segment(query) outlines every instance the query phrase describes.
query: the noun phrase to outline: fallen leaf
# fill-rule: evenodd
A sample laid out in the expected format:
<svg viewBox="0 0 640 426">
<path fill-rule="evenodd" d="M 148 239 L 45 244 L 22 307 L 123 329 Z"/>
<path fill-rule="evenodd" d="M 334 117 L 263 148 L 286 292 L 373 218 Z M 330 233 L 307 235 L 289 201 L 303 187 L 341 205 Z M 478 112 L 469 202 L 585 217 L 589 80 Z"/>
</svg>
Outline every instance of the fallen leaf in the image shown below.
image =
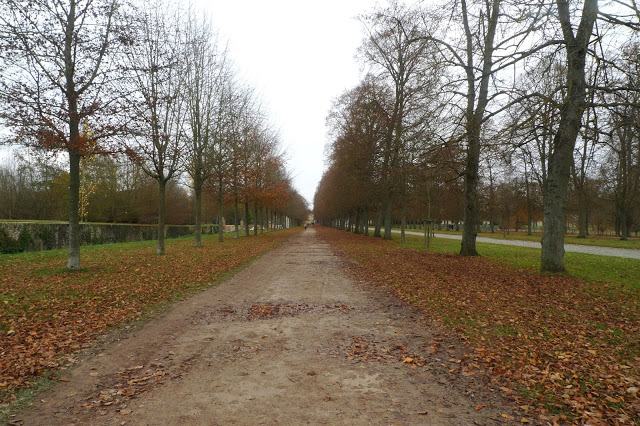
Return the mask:
<svg viewBox="0 0 640 426">
<path fill-rule="evenodd" d="M 172 245 L 171 255 L 162 262 L 149 262 L 147 249 L 132 245 L 125 245 L 122 251 L 107 251 L 99 255 L 87 254 L 85 264 L 90 273 L 71 274 L 61 269 L 60 258 L 48 256 L 29 260 L 18 258 L 2 264 L 0 278 L 0 302 L 9 288 L 11 303 L 0 303 L 0 307 L 9 306 L 12 310 L 0 309 L 0 340 L 0 384 L 8 383 L 0 388 L 0 406 L 12 399 L 16 392 L 32 386 L 36 377 L 43 375 L 45 371 L 52 371 L 54 380 L 69 381 L 54 377 L 69 361 L 64 360 L 73 356 L 73 352 L 87 346 L 96 337 L 112 327 L 122 326 L 136 319 L 147 309 L 172 300 L 178 295 L 184 298 L 187 292 L 208 287 L 212 276 L 221 276 L 279 245 L 298 230 L 284 230 L 280 232 L 266 233 L 255 239 L 244 239 L 193 255 L 190 245 L 183 241 L 174 240 L 166 242 Z M 149 277 L 157 277 L 156 285 L 149 285 Z M 14 341 L 19 335 L 24 341 Z M 13 303 L 13 298 L 21 303 Z M 133 294 L 137 297 L 123 296 Z"/>
</svg>

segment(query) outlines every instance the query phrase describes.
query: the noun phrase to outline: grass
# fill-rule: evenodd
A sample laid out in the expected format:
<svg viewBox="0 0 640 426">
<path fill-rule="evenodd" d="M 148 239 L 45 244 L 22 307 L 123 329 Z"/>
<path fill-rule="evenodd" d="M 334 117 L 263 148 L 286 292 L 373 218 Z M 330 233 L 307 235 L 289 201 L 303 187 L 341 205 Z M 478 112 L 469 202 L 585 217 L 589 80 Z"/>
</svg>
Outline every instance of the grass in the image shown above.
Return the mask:
<svg viewBox="0 0 640 426">
<path fill-rule="evenodd" d="M 591 235 L 586 238 L 578 238 L 573 234 L 567 234 L 565 237 L 565 244 L 583 245 L 605 247 L 631 249 L 640 249 L 640 238 L 636 237 L 632 237 L 624 241 L 618 237 L 606 236 L 595 236 Z M 501 232 L 494 232 L 496 233 L 486 232 L 478 233 L 478 237 L 498 239 L 531 241 L 536 242 L 540 242 L 542 236 L 541 232 L 533 233 L 533 235 L 529 235 L 525 232 L 510 232 L 505 235 Z M 451 235 L 461 235 L 462 231 L 438 230 L 436 228 L 435 233 Z M 424 233 L 424 229 L 407 229 L 407 231 Z M 399 232 L 400 228 L 393 228 Z"/>
<path fill-rule="evenodd" d="M 4 405 L 0 405 L 0 423 L 5 424 L 5 421 L 8 425 L 12 413 L 25 408 L 40 394 L 51 388 L 57 383 L 57 379 L 52 376 L 44 375 L 43 376 L 36 378 L 31 381 L 31 386 L 27 388 L 23 388 L 14 393 L 15 402 Z"/>
<path fill-rule="evenodd" d="M 631 289 L 640 290 L 640 260 L 567 252 L 565 256 L 565 265 L 569 274 L 591 282 L 607 282 L 626 286 Z M 532 248 L 509 246 L 486 243 L 477 243 L 477 249 L 481 256 L 485 256 L 498 262 L 512 267 L 524 269 L 533 272 L 540 271 L 540 250 Z M 432 238 L 430 250 L 439 253 L 458 253 L 460 249 L 460 241 L 441 238 Z M 423 250 L 424 238 L 419 236 L 407 235 L 407 247 Z"/>
</svg>

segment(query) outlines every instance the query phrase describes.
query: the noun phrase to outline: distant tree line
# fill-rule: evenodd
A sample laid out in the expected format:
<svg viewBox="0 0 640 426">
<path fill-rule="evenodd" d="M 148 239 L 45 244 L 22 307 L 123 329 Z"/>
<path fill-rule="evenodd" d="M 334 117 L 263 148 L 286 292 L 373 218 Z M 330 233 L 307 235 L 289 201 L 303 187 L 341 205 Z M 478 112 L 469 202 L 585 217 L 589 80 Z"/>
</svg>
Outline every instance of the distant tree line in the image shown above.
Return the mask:
<svg viewBox="0 0 640 426">
<path fill-rule="evenodd" d="M 640 13 L 636 2 L 607 3 L 591 0 L 568 4 L 565 0 L 526 3 L 508 0 L 442 2 L 434 6 L 404 4 L 394 0 L 359 18 L 366 32 L 358 56 L 368 72 L 361 82 L 337 98 L 328 118 L 332 138 L 327 150 L 329 166 L 314 196 L 315 219 L 368 235 L 368 224 L 374 224 L 373 235 L 391 239 L 391 226 L 399 222 L 403 238 L 407 224 L 429 220 L 462 224 L 461 255 L 476 255 L 476 234 L 483 226 L 495 233 L 495 227 L 527 229 L 542 221 L 542 271 L 564 271 L 564 235 L 569 226 L 578 228 L 579 236 L 611 230 L 624 239 L 640 229 Z"/>
<path fill-rule="evenodd" d="M 80 195 L 81 205 L 81 221 L 89 222 L 157 224 L 157 184 L 136 165 L 126 160 L 120 161 L 108 156 L 96 156 L 90 167 L 82 168 L 83 184 Z M 68 188 L 69 172 L 60 161 L 42 154 L 19 150 L 0 166 L 0 196 L 3 201 L 0 205 L 0 218 L 12 220 L 47 220 L 64 221 L 68 220 Z M 167 224 L 193 224 L 193 200 L 189 188 L 182 184 L 177 180 L 172 180 L 167 188 Z M 213 222 L 212 210 L 210 206 L 207 221 Z"/>
<path fill-rule="evenodd" d="M 92 156 L 90 161 L 81 163 L 82 186 L 80 190 L 81 222 L 155 224 L 158 220 L 158 199 L 157 182 L 146 174 L 141 167 L 132 162 L 125 156 Z M 68 171 L 58 158 L 35 151 L 14 148 L 12 155 L 0 161 L 0 219 L 13 220 L 43 220 L 68 221 Z M 244 203 L 239 203 L 237 217 L 235 210 L 235 196 L 227 186 L 221 211 L 216 188 L 210 183 L 203 193 L 202 214 L 204 223 L 218 223 L 222 220 L 226 225 L 244 224 L 248 215 L 251 228 L 261 217 L 250 208 L 245 211 Z M 195 223 L 194 210 L 195 201 L 193 191 L 189 186 L 187 175 L 180 179 L 173 179 L 166 184 L 166 224 L 177 225 Z M 304 199 L 294 190 L 290 188 L 287 180 L 280 182 L 283 196 L 288 200 L 283 209 L 284 214 L 292 220 L 302 222 L 308 219 L 308 208 Z M 267 227 L 262 222 L 257 225 Z"/>
<path fill-rule="evenodd" d="M 0 114 L 3 142 L 33 148 L 38 155 L 2 167 L 0 191 L 8 197 L 2 208 L 5 217 L 69 217 L 69 269 L 80 268 L 79 227 L 80 220 L 156 222 L 161 231 L 167 221 L 196 223 L 195 246 L 200 246 L 202 220 L 223 222 L 243 223 L 248 236 L 250 219 L 255 225 L 254 234 L 287 216 L 298 223 L 306 219 L 307 208 L 304 199 L 293 189 L 285 167 L 277 132 L 272 128 L 253 90 L 238 80 L 225 47 L 221 43 L 209 20 L 194 8 L 163 0 L 125 2 L 118 0 L 7 0 L 0 3 Z M 158 232 L 157 253 L 164 253 L 164 232 Z M 63 157 L 68 165 L 62 170 L 58 162 Z M 236 225 L 236 238 L 241 231 Z"/>
</svg>

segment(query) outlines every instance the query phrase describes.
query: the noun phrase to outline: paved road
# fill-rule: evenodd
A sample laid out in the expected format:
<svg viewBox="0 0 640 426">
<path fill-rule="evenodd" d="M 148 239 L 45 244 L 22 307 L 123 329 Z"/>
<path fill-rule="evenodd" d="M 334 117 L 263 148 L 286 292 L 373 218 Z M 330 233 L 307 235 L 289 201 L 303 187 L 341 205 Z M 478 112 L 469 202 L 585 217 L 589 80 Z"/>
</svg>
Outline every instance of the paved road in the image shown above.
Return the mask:
<svg viewBox="0 0 640 426">
<path fill-rule="evenodd" d="M 591 246 L 571 244 L 565 244 L 565 251 L 598 255 L 636 259 L 640 259 L 640 250 L 603 247 L 597 246 Z M 541 243 L 522 240 L 509 240 L 481 237 L 477 237 L 477 242 L 526 247 L 541 249 Z M 436 233 L 434 237 L 461 240 L 461 235 L 440 234 Z M 417 235 L 424 235 L 424 232 L 406 231 L 406 234 Z M 400 233 L 398 229 L 391 232 Z"/>
</svg>

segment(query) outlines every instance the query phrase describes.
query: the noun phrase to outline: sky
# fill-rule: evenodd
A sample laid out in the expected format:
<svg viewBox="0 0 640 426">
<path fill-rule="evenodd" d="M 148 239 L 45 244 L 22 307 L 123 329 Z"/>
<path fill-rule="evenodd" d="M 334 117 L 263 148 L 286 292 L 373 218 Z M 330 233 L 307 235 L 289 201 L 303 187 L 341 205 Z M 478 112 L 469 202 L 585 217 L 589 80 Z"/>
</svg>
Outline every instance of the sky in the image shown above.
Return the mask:
<svg viewBox="0 0 640 426">
<path fill-rule="evenodd" d="M 327 141 L 326 119 L 333 100 L 349 89 L 355 87 L 361 79 L 363 66 L 355 56 L 364 36 L 364 26 L 356 19 L 359 14 L 374 10 L 377 0 L 326 0 L 314 2 L 303 0 L 193 0 L 198 8 L 211 17 L 214 28 L 218 30 L 220 41 L 228 44 L 229 55 L 238 71 L 240 80 L 253 87 L 268 112 L 271 124 L 277 129 L 287 162 L 287 169 L 291 174 L 295 189 L 312 205 L 314 193 L 325 168 L 324 148 Z M 4 148 L 0 155 L 8 155 Z"/>
<path fill-rule="evenodd" d="M 358 84 L 362 76 L 362 66 L 355 56 L 364 35 L 364 28 L 356 18 L 359 14 L 373 10 L 376 0 L 326 0 L 320 1 L 284 0 L 202 0 L 196 4 L 210 15 L 222 41 L 228 42 L 230 56 L 243 81 L 252 86 L 268 109 L 271 122 L 279 131 L 282 148 L 286 151 L 287 167 L 293 178 L 294 187 L 311 205 L 315 191 L 324 170 L 324 147 L 327 141 L 326 118 L 333 100 L 344 92 Z"/>
</svg>

